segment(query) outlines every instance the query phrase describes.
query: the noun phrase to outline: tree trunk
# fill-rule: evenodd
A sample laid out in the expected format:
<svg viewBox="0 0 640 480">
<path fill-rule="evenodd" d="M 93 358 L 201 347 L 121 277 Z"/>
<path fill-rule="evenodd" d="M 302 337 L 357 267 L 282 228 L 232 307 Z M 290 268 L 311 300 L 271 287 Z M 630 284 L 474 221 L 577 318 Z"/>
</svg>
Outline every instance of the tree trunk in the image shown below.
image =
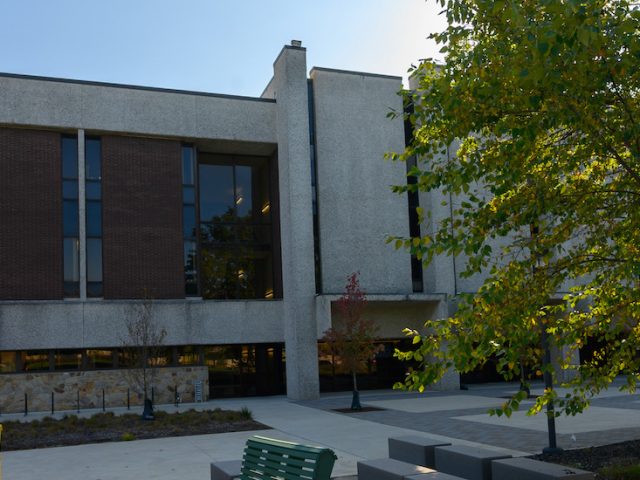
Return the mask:
<svg viewBox="0 0 640 480">
<path fill-rule="evenodd" d="M 359 393 L 357 388 L 357 384 L 356 371 L 352 372 L 353 384 L 353 390 L 352 399 L 351 410 L 358 411 L 362 410 L 362 407 L 360 403 L 359 397 Z"/>
</svg>

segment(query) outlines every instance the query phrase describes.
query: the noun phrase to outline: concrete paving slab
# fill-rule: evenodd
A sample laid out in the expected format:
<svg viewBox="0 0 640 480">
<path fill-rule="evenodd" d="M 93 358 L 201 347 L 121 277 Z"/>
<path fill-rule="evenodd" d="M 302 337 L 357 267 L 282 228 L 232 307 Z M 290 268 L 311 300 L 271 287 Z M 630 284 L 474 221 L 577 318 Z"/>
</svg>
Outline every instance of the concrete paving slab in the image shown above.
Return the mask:
<svg viewBox="0 0 640 480">
<path fill-rule="evenodd" d="M 616 429 L 640 427 L 640 411 L 626 409 L 597 407 L 590 407 L 580 415 L 569 417 L 564 416 L 556 418 L 556 431 L 560 434 L 573 434 Z M 484 415 L 470 415 L 451 417 L 455 419 L 505 427 L 519 428 L 538 431 L 547 431 L 547 418 L 543 413 L 533 416 L 527 416 L 525 411 L 517 411 L 510 418 Z"/>
<path fill-rule="evenodd" d="M 413 413 L 424 413 L 437 411 L 456 410 L 479 408 L 488 408 L 497 407 L 504 403 L 505 399 L 485 397 L 486 396 L 464 395 L 440 396 L 431 396 L 427 393 L 422 398 L 403 398 L 390 400 L 374 401 L 367 401 L 365 404 L 381 408 L 390 409 Z"/>
<path fill-rule="evenodd" d="M 86 480 L 144 479 L 167 480 L 207 480 L 210 474 L 209 466 L 212 461 L 240 459 L 247 437 L 255 434 L 307 444 L 325 446 L 333 449 L 339 457 L 333 471 L 333 476 L 346 476 L 356 474 L 358 460 L 387 457 L 387 439 L 392 436 L 416 434 L 415 430 L 387 425 L 350 416 L 291 403 L 284 397 L 223 400 L 208 402 L 199 408 L 249 408 L 256 420 L 274 428 L 270 430 L 207 435 L 97 444 L 4 453 L 4 478 L 15 480 L 31 480 L 38 477 L 53 480 L 75 478 Z M 434 439 L 473 446 L 487 445 L 439 435 L 431 435 Z M 511 455 L 524 455 L 525 452 L 506 449 L 499 449 Z"/>
</svg>

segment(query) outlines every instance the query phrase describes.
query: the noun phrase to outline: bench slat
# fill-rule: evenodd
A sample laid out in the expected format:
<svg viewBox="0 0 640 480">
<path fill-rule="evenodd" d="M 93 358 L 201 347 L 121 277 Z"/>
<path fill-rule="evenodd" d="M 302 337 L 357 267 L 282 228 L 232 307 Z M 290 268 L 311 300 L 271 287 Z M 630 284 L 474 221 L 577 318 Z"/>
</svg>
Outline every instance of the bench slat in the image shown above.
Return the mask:
<svg viewBox="0 0 640 480">
<path fill-rule="evenodd" d="M 267 452 L 258 452 L 251 450 L 253 451 L 245 451 L 245 457 L 246 461 L 255 462 L 261 460 L 272 463 L 286 465 L 293 468 L 306 469 L 313 470 L 316 462 L 312 461 L 308 461 L 288 456 L 277 455 Z"/>
<path fill-rule="evenodd" d="M 280 462 L 269 462 L 262 460 L 246 460 L 246 468 L 253 470 L 264 470 L 271 474 L 278 472 L 281 474 L 289 474 L 298 477 L 313 478 L 314 473 L 314 469 L 305 469 L 287 466 L 287 465 Z"/>
</svg>

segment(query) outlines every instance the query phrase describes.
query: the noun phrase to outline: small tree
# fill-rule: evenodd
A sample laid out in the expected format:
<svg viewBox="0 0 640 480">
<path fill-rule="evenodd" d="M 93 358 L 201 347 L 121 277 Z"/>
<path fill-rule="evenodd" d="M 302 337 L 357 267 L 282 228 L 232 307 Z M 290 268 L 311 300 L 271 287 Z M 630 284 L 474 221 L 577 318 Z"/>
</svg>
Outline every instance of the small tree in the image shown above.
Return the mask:
<svg viewBox="0 0 640 480">
<path fill-rule="evenodd" d="M 122 341 L 126 349 L 125 358 L 127 369 L 123 370 L 127 382 L 131 388 L 144 398 L 143 419 L 153 419 L 153 406 L 149 396 L 150 392 L 154 385 L 157 377 L 157 359 L 162 349 L 162 345 L 167 333 L 165 329 L 156 324 L 153 313 L 154 306 L 151 298 L 145 297 L 142 303 L 132 305 L 125 320 L 126 334 Z"/>
<path fill-rule="evenodd" d="M 360 289 L 359 280 L 359 271 L 348 275 L 344 293 L 337 302 L 338 311 L 342 320 L 340 324 L 332 327 L 326 331 L 323 338 L 328 344 L 333 355 L 339 356 L 346 370 L 351 373 L 353 381 L 353 394 L 351 410 L 361 410 L 359 399 L 359 393 L 357 385 L 357 370 L 365 362 L 372 359 L 379 348 L 376 342 L 377 327 L 373 321 L 364 317 L 363 313 L 367 304 L 366 293 Z"/>
</svg>

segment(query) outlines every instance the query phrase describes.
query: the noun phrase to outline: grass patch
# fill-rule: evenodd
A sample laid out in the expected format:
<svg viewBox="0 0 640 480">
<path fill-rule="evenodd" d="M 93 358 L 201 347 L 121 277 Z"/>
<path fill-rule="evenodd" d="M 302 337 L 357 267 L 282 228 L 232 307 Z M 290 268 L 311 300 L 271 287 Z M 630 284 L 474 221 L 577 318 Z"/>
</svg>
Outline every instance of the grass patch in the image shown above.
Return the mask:
<svg viewBox="0 0 640 480">
<path fill-rule="evenodd" d="M 142 420 L 139 414 L 116 415 L 112 412 L 99 413 L 87 418 L 82 418 L 75 415 L 69 415 L 59 419 L 48 417 L 30 422 L 10 421 L 3 422 L 2 449 L 4 451 L 116 441 L 126 441 L 155 438 L 265 429 L 270 428 L 254 421 L 250 410 L 244 408 L 240 411 L 234 411 L 217 409 L 205 411 L 190 410 L 177 413 L 155 412 L 156 419 L 152 421 Z"/>
</svg>

